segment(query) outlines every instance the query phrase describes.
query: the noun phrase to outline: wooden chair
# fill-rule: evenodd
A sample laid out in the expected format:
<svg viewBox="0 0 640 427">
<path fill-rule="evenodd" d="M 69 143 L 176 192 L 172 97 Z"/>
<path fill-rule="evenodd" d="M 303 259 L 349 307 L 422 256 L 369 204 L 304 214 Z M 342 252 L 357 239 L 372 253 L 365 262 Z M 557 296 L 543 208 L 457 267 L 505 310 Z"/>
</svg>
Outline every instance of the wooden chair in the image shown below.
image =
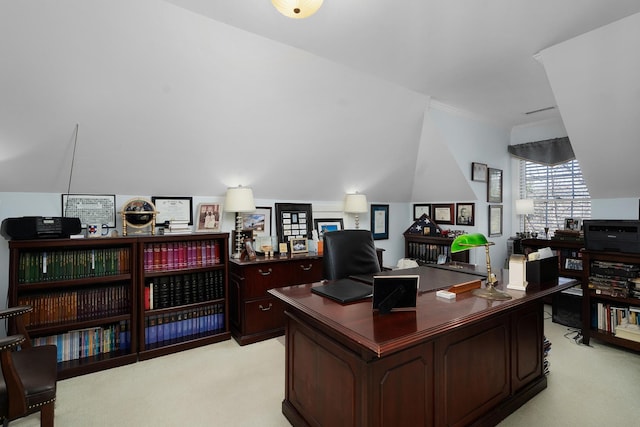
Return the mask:
<svg viewBox="0 0 640 427">
<path fill-rule="evenodd" d="M 10 319 L 17 334 L 0 339 L 0 360 L 2 371 L 0 378 L 0 416 L 3 420 L 3 426 L 7 426 L 10 421 L 33 413 L 40 412 L 40 421 L 41 427 L 54 427 L 54 408 L 56 396 L 57 366 L 57 350 L 56 345 L 32 346 L 24 322 L 22 315 L 31 311 L 31 307 L 23 306 L 0 310 L 0 319 Z"/>
</svg>

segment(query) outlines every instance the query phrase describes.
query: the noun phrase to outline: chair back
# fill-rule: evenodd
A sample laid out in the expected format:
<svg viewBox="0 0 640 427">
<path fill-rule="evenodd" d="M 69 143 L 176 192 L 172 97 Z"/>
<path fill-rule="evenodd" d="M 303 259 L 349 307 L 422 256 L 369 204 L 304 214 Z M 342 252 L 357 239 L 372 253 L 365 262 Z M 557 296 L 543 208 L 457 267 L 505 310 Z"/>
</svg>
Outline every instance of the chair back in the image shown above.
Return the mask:
<svg viewBox="0 0 640 427">
<path fill-rule="evenodd" d="M 352 275 L 370 274 L 380 272 L 380 267 L 372 234 L 367 230 L 342 230 L 338 231 L 326 232 L 324 235 L 323 258 L 324 278 L 330 280 L 334 280 L 348 277 Z"/>
</svg>

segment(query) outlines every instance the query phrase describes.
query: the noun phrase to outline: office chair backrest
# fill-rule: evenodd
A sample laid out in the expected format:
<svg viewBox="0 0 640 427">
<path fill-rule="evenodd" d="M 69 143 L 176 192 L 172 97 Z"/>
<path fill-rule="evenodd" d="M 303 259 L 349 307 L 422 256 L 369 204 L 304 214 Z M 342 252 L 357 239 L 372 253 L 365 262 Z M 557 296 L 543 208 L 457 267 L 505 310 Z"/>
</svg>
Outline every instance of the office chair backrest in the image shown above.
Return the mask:
<svg viewBox="0 0 640 427">
<path fill-rule="evenodd" d="M 353 275 L 376 273 L 380 272 L 380 267 L 373 238 L 371 232 L 367 230 L 343 230 L 324 233 L 323 259 L 324 279 L 333 280 L 344 278 Z"/>
</svg>

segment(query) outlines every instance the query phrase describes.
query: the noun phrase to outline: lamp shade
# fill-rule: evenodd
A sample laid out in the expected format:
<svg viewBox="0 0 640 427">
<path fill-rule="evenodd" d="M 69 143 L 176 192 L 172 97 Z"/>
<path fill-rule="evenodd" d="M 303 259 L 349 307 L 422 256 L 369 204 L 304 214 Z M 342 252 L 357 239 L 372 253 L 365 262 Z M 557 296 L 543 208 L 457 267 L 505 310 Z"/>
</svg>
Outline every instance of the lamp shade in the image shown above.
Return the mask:
<svg viewBox="0 0 640 427">
<path fill-rule="evenodd" d="M 316 13 L 322 5 L 323 0 L 272 0 L 273 6 L 282 14 L 290 18 L 299 19 L 308 17 Z"/>
<path fill-rule="evenodd" d="M 363 213 L 368 211 L 368 205 L 366 197 L 364 194 L 359 194 L 347 194 L 345 197 L 344 211 L 348 213 Z"/>
<path fill-rule="evenodd" d="M 226 193 L 224 209 L 228 211 L 233 212 L 251 212 L 256 210 L 253 193 L 251 188 L 239 186 L 239 187 L 228 188 Z"/>
<path fill-rule="evenodd" d="M 451 247 L 451 253 L 455 253 L 464 251 L 473 248 L 483 246 L 492 245 L 492 242 L 488 242 L 486 238 L 483 234 L 479 233 L 472 233 L 468 234 L 463 234 L 459 236 L 452 242 Z"/>
<path fill-rule="evenodd" d="M 534 212 L 534 200 L 532 199 L 519 199 L 521 200 L 516 200 L 515 205 L 516 214 L 521 215 L 526 215 L 533 214 Z"/>
</svg>

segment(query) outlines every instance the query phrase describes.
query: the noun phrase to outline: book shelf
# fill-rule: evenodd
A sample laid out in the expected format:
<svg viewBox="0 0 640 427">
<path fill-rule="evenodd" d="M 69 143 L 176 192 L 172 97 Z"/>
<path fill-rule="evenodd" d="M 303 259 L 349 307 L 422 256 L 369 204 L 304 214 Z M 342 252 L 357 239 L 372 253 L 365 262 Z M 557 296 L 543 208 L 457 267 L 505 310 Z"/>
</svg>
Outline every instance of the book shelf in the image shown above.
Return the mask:
<svg viewBox="0 0 640 427">
<path fill-rule="evenodd" d="M 225 340 L 230 338 L 228 315 L 228 233 L 223 233 L 145 237 L 138 238 L 139 276 L 139 321 L 137 322 L 139 339 L 139 359 L 146 359 Z"/>
<path fill-rule="evenodd" d="M 545 247 L 550 247 L 554 253 L 558 258 L 559 263 L 558 268 L 559 276 L 566 277 L 582 280 L 583 276 L 583 265 L 581 249 L 584 247 L 584 240 L 578 240 L 542 239 L 522 239 L 521 244 L 525 255 Z"/>
<path fill-rule="evenodd" d="M 34 309 L 25 320 L 34 345 L 45 344 L 56 344 L 58 348 L 58 378 L 61 379 L 135 362 L 137 358 L 137 332 L 135 327 L 137 314 L 136 267 L 137 263 L 136 240 L 131 238 L 101 239 L 59 239 L 9 242 L 10 256 L 8 306 L 31 305 Z"/>
<path fill-rule="evenodd" d="M 616 326 L 630 320 L 637 322 L 640 315 L 640 287 L 632 281 L 640 276 L 640 254 L 592 251 L 582 251 L 584 267 L 582 284 L 583 290 L 582 316 L 583 320 L 583 343 L 588 345 L 591 338 L 630 349 L 636 351 L 640 351 L 640 335 L 630 334 L 635 338 L 631 339 L 621 337 L 621 332 L 616 333 Z"/>
<path fill-rule="evenodd" d="M 452 254 L 450 250 L 453 239 L 448 237 L 430 236 L 404 233 L 405 243 L 405 258 L 410 258 L 422 263 L 438 263 L 438 256 L 445 257 L 447 262 L 452 261 L 465 263 L 469 263 L 469 251 L 465 251 Z"/>
</svg>

